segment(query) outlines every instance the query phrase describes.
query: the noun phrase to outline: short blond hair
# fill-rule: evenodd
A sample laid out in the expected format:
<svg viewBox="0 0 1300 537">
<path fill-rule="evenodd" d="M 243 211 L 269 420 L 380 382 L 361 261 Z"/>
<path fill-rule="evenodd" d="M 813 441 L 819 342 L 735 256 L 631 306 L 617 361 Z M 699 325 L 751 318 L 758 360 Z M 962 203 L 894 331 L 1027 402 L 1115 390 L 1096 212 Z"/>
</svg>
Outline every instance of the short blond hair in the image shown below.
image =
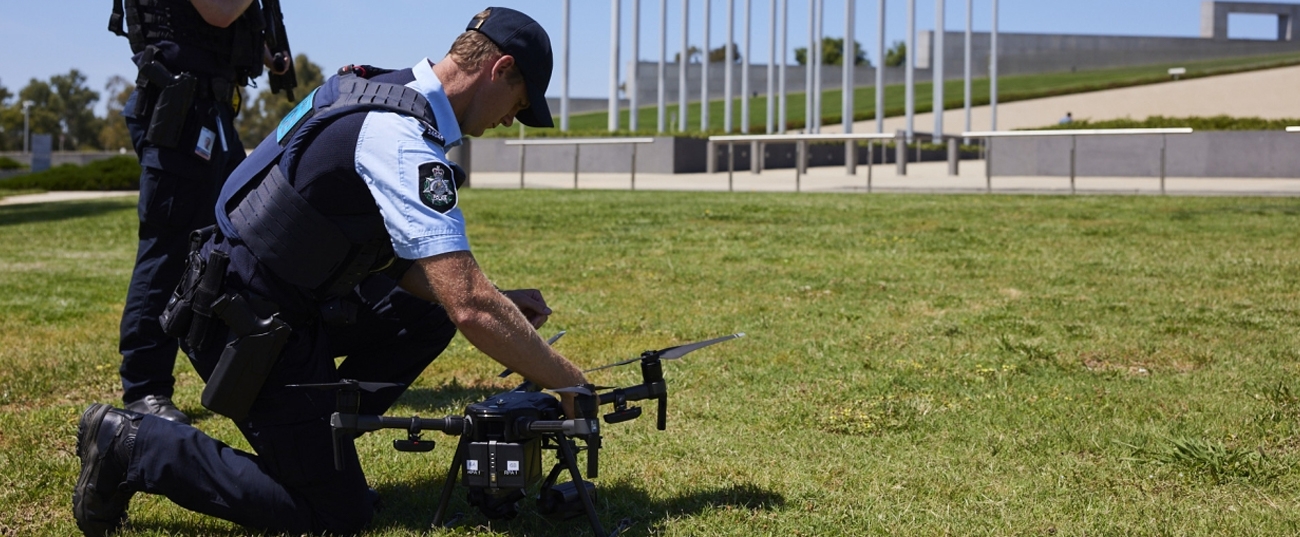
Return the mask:
<svg viewBox="0 0 1300 537">
<path fill-rule="evenodd" d="M 475 30 L 467 30 L 455 39 L 447 55 L 462 71 L 471 74 L 477 73 L 486 62 L 494 60 L 504 55 L 503 51 L 485 35 Z M 516 65 L 506 73 L 507 79 L 511 85 L 522 82 L 522 74 Z M 472 19 L 471 23 L 484 19 L 490 14 L 491 9 L 480 12 Z"/>
</svg>

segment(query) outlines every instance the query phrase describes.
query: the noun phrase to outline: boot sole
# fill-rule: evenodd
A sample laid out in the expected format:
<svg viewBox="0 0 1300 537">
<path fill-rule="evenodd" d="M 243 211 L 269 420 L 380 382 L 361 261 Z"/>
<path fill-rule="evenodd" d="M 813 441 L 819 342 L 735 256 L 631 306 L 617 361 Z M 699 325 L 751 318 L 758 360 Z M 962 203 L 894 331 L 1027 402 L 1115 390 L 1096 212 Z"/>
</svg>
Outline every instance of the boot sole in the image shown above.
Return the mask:
<svg viewBox="0 0 1300 537">
<path fill-rule="evenodd" d="M 78 424 L 77 451 L 82 464 L 81 470 L 73 497 L 73 504 L 74 516 L 78 526 L 86 536 L 97 535 L 106 535 L 116 530 L 118 526 L 107 529 L 96 527 L 87 527 L 93 522 L 85 520 L 87 514 L 83 510 L 83 504 L 82 500 L 91 479 L 91 465 L 87 462 L 97 460 L 101 455 L 96 441 L 92 441 L 98 437 L 98 431 L 111 407 L 107 405 L 97 403 L 92 405 L 83 413 Z"/>
</svg>

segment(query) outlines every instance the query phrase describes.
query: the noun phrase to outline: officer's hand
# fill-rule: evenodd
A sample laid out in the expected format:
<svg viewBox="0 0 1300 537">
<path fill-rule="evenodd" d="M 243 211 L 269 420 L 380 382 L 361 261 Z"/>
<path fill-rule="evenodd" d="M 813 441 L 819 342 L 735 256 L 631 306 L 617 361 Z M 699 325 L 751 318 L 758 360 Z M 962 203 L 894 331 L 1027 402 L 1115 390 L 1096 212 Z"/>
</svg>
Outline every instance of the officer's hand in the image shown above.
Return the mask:
<svg viewBox="0 0 1300 537">
<path fill-rule="evenodd" d="M 500 291 L 517 306 L 532 326 L 536 329 L 544 325 L 552 311 L 547 305 L 540 291 L 535 289 L 520 289 L 518 290 L 506 290 Z"/>
<path fill-rule="evenodd" d="M 264 64 L 271 74 L 278 75 L 286 73 L 292 64 L 292 57 L 286 52 L 282 51 L 274 54 L 264 44 L 264 51 L 263 60 Z"/>
</svg>

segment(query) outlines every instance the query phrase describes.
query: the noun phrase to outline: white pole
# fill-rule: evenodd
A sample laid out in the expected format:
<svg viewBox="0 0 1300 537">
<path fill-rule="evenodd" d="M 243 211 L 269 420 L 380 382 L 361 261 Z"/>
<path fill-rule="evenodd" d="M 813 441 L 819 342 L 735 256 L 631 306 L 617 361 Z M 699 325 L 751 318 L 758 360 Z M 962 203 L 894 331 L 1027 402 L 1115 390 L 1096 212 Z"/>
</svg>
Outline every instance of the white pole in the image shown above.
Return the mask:
<svg viewBox="0 0 1300 537">
<path fill-rule="evenodd" d="M 789 0 L 781 0 L 781 33 L 779 81 L 779 120 L 777 126 L 777 133 L 786 133 L 787 117 L 787 90 L 786 85 L 788 46 L 788 26 Z"/>
<path fill-rule="evenodd" d="M 998 0 L 992 0 L 993 19 L 992 24 L 990 51 L 990 105 L 991 119 L 990 130 L 997 131 L 997 112 L 998 94 L 997 85 L 998 77 L 997 68 L 998 46 L 997 40 L 998 34 Z"/>
<path fill-rule="evenodd" d="M 735 0 L 727 0 L 727 13 L 726 17 L 727 31 L 727 39 L 724 45 L 724 92 L 725 96 L 724 109 L 724 132 L 728 133 L 732 132 L 733 118 L 733 92 L 734 20 L 734 7 Z"/>
<path fill-rule="evenodd" d="M 620 122 L 619 118 L 618 93 L 619 63 L 620 0 L 611 0 L 610 61 L 609 95 L 608 110 L 608 131 L 613 132 L 618 130 Z"/>
<path fill-rule="evenodd" d="M 885 21 L 886 9 L 886 0 L 878 0 L 878 52 L 876 66 L 875 88 L 876 92 L 875 99 L 876 127 L 877 133 L 883 133 L 885 97 L 884 79 L 886 51 Z"/>
<path fill-rule="evenodd" d="M 815 0 L 816 8 L 815 70 L 814 81 L 814 107 L 813 124 L 815 133 L 820 133 L 822 102 L 822 82 L 823 44 L 824 0 Z"/>
<path fill-rule="evenodd" d="M 666 132 L 666 86 L 667 15 L 667 6 L 668 0 L 660 0 L 660 28 L 661 34 L 660 38 L 659 59 L 657 74 L 657 104 L 658 108 L 657 121 L 657 132 L 662 133 Z"/>
<path fill-rule="evenodd" d="M 964 48 L 964 105 L 965 115 L 964 132 L 971 132 L 972 84 L 972 47 L 973 25 L 973 0 L 967 0 L 966 11 L 966 26 Z"/>
<path fill-rule="evenodd" d="M 905 69 L 905 90 L 906 140 L 911 141 L 914 131 L 915 100 L 914 73 L 915 57 L 916 53 L 915 44 L 915 0 L 908 0 Z"/>
<path fill-rule="evenodd" d="M 805 55 L 805 122 L 804 133 L 813 133 L 814 99 L 814 73 L 816 29 L 815 21 L 817 0 L 808 0 L 809 15 L 808 20 L 808 45 Z"/>
<path fill-rule="evenodd" d="M 854 15 L 854 0 L 845 0 L 845 30 L 844 45 L 842 51 L 842 121 L 845 133 L 853 133 L 854 83 L 854 63 L 856 56 Z"/>
<path fill-rule="evenodd" d="M 944 89 L 945 35 L 946 24 L 945 15 L 945 0 L 936 0 L 936 11 L 935 28 L 932 41 L 932 81 L 933 86 L 932 95 L 932 108 L 934 116 L 934 124 L 933 139 L 941 139 L 943 135 Z"/>
<path fill-rule="evenodd" d="M 766 98 L 766 135 L 775 133 L 776 109 L 775 76 L 776 54 L 776 43 L 777 35 L 776 28 L 777 0 L 769 0 L 769 53 L 767 65 Z"/>
<path fill-rule="evenodd" d="M 561 61 L 561 108 L 560 112 L 561 120 L 560 131 L 569 131 L 570 99 L 570 67 L 571 41 L 570 18 L 570 0 L 564 0 L 562 6 L 564 52 Z"/>
<path fill-rule="evenodd" d="M 678 131 L 683 132 L 687 131 L 688 111 L 688 85 L 687 81 L 689 58 L 689 0 L 682 0 L 681 21 L 681 47 L 678 65 L 679 75 L 679 100 L 679 114 Z"/>
<path fill-rule="evenodd" d="M 627 78 L 626 86 L 630 101 L 629 114 L 629 131 L 636 132 L 639 128 L 639 86 L 638 82 L 639 76 L 639 32 L 641 20 L 640 0 L 632 0 L 631 54 L 631 63 Z"/>
<path fill-rule="evenodd" d="M 706 132 L 710 129 L 709 124 L 709 76 L 710 32 L 710 23 L 711 0 L 704 0 L 704 9 L 703 22 L 704 38 L 702 47 L 703 51 L 702 57 L 701 106 L 701 131 Z"/>
<path fill-rule="evenodd" d="M 749 134 L 750 110 L 750 87 L 749 82 L 750 72 L 752 0 L 744 0 L 744 6 L 745 10 L 744 19 L 743 46 L 741 77 L 741 107 L 740 130 L 743 133 Z"/>
</svg>

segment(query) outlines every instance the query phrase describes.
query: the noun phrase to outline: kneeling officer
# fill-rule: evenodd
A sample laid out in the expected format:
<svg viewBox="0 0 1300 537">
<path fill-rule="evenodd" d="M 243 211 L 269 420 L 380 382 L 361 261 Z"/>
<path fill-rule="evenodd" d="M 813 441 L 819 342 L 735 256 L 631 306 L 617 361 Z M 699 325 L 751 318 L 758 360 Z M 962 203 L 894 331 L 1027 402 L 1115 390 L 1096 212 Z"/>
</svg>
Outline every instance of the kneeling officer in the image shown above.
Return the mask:
<svg viewBox="0 0 1300 537">
<path fill-rule="evenodd" d="M 334 393 L 285 387 L 294 384 L 335 382 L 342 378 L 410 385 L 458 331 L 488 356 L 546 388 L 586 383 L 580 370 L 545 344 L 535 330 L 551 312 L 537 290 L 499 292 L 481 272 L 470 251 L 456 192 L 465 175 L 445 156 L 445 149 L 497 125 L 553 126 L 544 96 L 553 66 L 549 37 L 536 21 L 515 10 L 493 7 L 474 17 L 441 61 L 420 60 L 413 68 L 392 71 L 350 66 L 306 98 L 230 177 L 216 206 L 217 229 L 197 234 L 188 272 L 162 319 L 206 382 L 204 405 L 233 419 L 257 454 L 233 449 L 192 427 L 93 403 L 80 418 L 77 449 L 83 465 L 73 497 L 74 516 L 85 535 L 105 535 L 121 527 L 134 492 L 162 494 L 181 506 L 258 530 L 289 533 L 356 533 L 372 519 L 374 499 L 350 442 L 343 449 L 344 471 L 335 470 L 329 416 L 334 410 Z M 395 401 L 401 389 L 362 394 L 360 412 L 380 415 Z M 335 356 L 348 357 L 336 368 Z"/>
</svg>

